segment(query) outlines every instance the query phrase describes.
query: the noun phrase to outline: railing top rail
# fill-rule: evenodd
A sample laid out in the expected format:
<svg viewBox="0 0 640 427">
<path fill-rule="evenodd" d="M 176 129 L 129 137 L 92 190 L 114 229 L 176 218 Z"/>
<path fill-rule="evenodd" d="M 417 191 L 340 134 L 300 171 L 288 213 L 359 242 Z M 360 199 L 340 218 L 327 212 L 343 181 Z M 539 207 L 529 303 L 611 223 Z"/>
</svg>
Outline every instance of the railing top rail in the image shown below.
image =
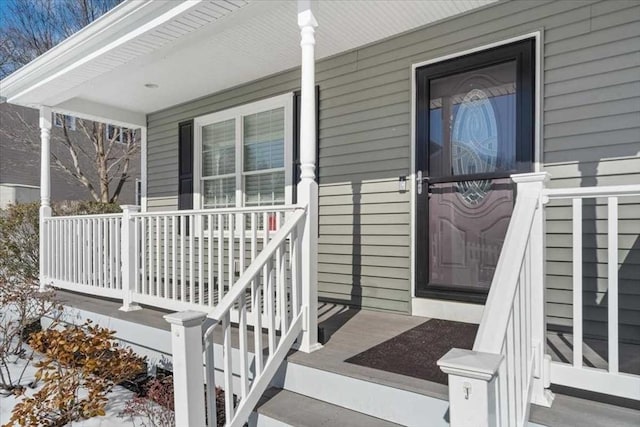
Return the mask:
<svg viewBox="0 0 640 427">
<path fill-rule="evenodd" d="M 236 300 L 244 293 L 246 288 L 250 285 L 255 276 L 262 272 L 262 268 L 273 255 L 277 249 L 283 242 L 304 216 L 306 208 L 298 207 L 292 216 L 282 226 L 246 270 L 231 287 L 228 292 L 214 309 L 209 313 L 207 317 L 219 322 L 224 316 L 233 306 Z M 215 324 L 205 333 L 205 340 L 209 336 Z"/>
<path fill-rule="evenodd" d="M 191 210 L 158 211 L 132 213 L 131 216 L 138 217 L 165 216 L 176 216 L 206 214 L 242 213 L 258 213 L 279 211 L 282 212 L 291 212 L 301 208 L 300 206 L 294 205 L 272 205 L 268 206 L 245 207 L 241 208 L 236 207 L 230 208 L 203 209 Z"/>
<path fill-rule="evenodd" d="M 520 273 L 520 266 L 525 255 L 530 232 L 532 228 L 535 212 L 539 199 L 528 195 L 519 194 L 517 198 L 516 203 L 491 285 L 485 307 L 492 307 L 492 311 L 484 309 L 482 318 L 472 350 L 490 353 L 500 353 L 502 345 L 508 326 L 508 320 L 517 289 L 514 285 L 518 281 Z"/>
<path fill-rule="evenodd" d="M 543 190 L 543 195 L 553 199 L 582 198 L 592 198 L 618 196 L 640 196 L 640 184 L 625 184 L 627 185 L 607 186 L 575 187 L 567 188 L 548 188 Z"/>
<path fill-rule="evenodd" d="M 45 221 L 58 220 L 91 219 L 97 219 L 116 218 L 120 218 L 124 215 L 121 213 L 111 213 L 109 214 L 100 214 L 78 215 L 52 216 L 43 218 Z"/>
</svg>

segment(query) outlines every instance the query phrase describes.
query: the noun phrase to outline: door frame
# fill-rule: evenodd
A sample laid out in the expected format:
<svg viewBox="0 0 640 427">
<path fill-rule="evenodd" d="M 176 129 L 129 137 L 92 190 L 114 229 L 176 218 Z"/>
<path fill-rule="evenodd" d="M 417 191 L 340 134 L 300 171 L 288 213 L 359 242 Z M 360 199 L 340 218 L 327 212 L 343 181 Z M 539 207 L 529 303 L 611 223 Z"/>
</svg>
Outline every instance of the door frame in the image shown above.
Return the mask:
<svg viewBox="0 0 640 427">
<path fill-rule="evenodd" d="M 410 172 L 411 214 L 410 218 L 411 224 L 411 249 L 410 254 L 411 274 L 411 315 L 421 316 L 451 320 L 479 323 L 482 315 L 483 304 L 444 300 L 416 296 L 416 264 L 417 234 L 416 207 L 417 194 L 416 187 L 416 72 L 418 68 L 509 44 L 527 39 L 534 39 L 535 48 L 534 83 L 534 127 L 533 172 L 539 172 L 542 168 L 542 131 L 543 127 L 542 118 L 542 94 L 543 60 L 542 56 L 543 36 L 542 29 L 520 35 L 420 62 L 411 65 L 411 165 Z"/>
</svg>

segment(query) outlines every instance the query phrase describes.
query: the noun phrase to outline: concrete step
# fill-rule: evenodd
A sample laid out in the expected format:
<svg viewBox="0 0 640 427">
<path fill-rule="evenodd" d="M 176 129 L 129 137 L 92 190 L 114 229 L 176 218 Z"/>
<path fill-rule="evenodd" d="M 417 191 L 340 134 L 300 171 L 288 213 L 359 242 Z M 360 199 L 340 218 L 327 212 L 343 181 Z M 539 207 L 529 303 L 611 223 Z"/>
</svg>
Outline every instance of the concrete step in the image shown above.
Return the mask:
<svg viewBox="0 0 640 427">
<path fill-rule="evenodd" d="M 399 425 L 390 422 L 366 415 L 286 390 L 272 388 L 266 392 L 249 422 L 249 426 L 266 427 L 282 427 L 286 426 L 301 427 L 340 426 L 349 427 L 393 427 Z"/>
<path fill-rule="evenodd" d="M 407 426 L 425 426 L 425 420 L 429 420 L 428 425 L 433 427 L 448 426 L 448 400 L 428 395 L 414 389 L 409 389 L 381 383 L 374 377 L 367 378 L 352 376 L 288 361 L 283 366 L 276 380 L 273 385 L 284 390 L 351 411 L 392 423 Z"/>
</svg>

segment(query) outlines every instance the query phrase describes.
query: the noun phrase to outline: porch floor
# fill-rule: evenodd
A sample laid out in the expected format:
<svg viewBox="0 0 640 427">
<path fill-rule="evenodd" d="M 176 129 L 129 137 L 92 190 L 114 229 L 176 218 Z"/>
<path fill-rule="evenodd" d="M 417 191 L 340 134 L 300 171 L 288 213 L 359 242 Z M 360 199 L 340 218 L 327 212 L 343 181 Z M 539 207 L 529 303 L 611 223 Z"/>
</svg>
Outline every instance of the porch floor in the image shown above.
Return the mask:
<svg viewBox="0 0 640 427">
<path fill-rule="evenodd" d="M 319 324 L 324 334 L 324 346 L 311 354 L 293 351 L 288 358 L 290 362 L 428 396 L 444 400 L 448 400 L 448 386 L 439 383 L 347 362 L 350 358 L 423 324 L 428 318 L 356 309 L 326 303 L 319 306 Z M 636 426 L 640 417 L 640 405 L 628 404 L 631 408 L 617 405 L 615 399 L 593 402 L 594 396 L 577 397 L 565 395 L 565 390 L 556 388 L 557 394 L 552 408 L 544 408 L 532 405 L 531 421 L 544 425 L 555 426 L 566 426 L 583 425 L 608 427 L 613 426 Z M 149 307 L 135 312 L 122 312 L 118 310 L 121 302 L 59 290 L 60 300 L 64 305 L 168 331 L 171 327 L 162 317 L 167 311 Z M 562 360 L 562 350 L 550 349 L 559 353 L 551 356 L 556 360 Z M 215 342 L 222 338 L 214 336 Z M 585 357 L 591 354 L 585 350 Z M 249 337 L 249 345 L 254 341 Z M 238 343 L 231 343 L 235 348 Z M 552 336 L 550 340 L 558 339 Z"/>
</svg>

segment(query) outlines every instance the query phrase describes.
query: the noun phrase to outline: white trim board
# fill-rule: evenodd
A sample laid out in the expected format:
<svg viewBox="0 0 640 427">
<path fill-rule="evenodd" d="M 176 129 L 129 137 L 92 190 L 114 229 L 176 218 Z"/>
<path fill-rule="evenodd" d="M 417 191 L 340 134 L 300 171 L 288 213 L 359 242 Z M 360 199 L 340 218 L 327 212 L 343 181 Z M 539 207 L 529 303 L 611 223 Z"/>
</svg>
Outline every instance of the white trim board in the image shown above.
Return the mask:
<svg viewBox="0 0 640 427">
<path fill-rule="evenodd" d="M 479 324 L 481 320 L 484 308 L 484 305 L 427 298 L 412 297 L 412 315 L 467 323 Z"/>
<path fill-rule="evenodd" d="M 482 313 L 483 305 L 415 297 L 416 285 L 415 281 L 416 269 L 416 223 L 415 219 L 416 211 L 416 175 L 415 171 L 416 153 L 415 141 L 416 113 L 415 107 L 416 101 L 416 81 L 415 77 L 417 68 L 451 59 L 528 39 L 535 38 L 535 60 L 534 127 L 534 171 L 539 172 L 542 168 L 543 151 L 542 140 L 543 121 L 542 108 L 543 57 L 542 53 L 543 39 L 543 29 L 530 32 L 505 39 L 412 64 L 411 69 L 411 140 L 410 193 L 410 218 L 411 223 L 410 236 L 410 275 L 411 315 L 462 321 L 466 318 L 478 320 L 467 320 L 471 323 L 479 323 Z M 453 315 L 460 316 L 455 318 L 448 317 Z"/>
</svg>

